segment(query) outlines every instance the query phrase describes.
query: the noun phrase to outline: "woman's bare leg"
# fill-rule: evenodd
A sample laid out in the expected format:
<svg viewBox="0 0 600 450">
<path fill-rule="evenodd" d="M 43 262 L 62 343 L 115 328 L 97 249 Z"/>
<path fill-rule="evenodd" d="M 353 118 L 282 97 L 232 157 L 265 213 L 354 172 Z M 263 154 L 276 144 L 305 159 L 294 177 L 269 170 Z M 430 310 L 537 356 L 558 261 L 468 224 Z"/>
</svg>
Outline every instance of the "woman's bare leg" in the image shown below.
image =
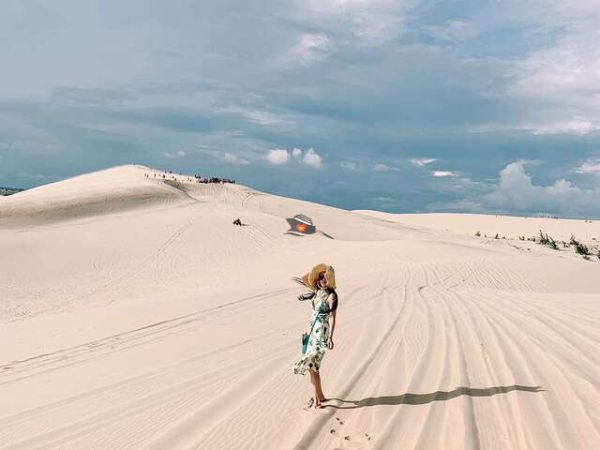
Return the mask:
<svg viewBox="0 0 600 450">
<path fill-rule="evenodd" d="M 322 388 L 321 382 L 320 373 L 315 372 L 314 375 L 315 397 L 315 406 L 320 406 L 321 402 L 325 401 L 326 399 L 323 393 Z"/>
<path fill-rule="evenodd" d="M 318 407 L 323 399 L 323 397 L 320 385 L 320 375 L 311 369 L 309 369 L 309 371 L 311 378 L 311 383 L 313 384 L 314 388 L 314 394 L 313 396 L 315 407 Z"/>
<path fill-rule="evenodd" d="M 315 373 L 313 370 L 309 369 L 310 381 L 313 386 L 313 389 L 316 394 L 316 386 Z M 317 398 L 317 397 L 313 394 L 312 398 L 315 402 Z"/>
</svg>

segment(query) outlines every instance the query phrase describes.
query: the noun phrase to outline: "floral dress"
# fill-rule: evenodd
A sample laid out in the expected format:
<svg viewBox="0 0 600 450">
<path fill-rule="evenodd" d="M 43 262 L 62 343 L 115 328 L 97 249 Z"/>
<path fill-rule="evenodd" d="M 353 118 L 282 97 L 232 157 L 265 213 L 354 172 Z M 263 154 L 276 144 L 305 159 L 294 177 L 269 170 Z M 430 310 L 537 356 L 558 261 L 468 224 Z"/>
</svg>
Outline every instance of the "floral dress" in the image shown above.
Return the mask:
<svg viewBox="0 0 600 450">
<path fill-rule="evenodd" d="M 309 324 L 308 332 L 314 320 L 316 320 L 310 334 L 306 352 L 294 363 L 293 368 L 294 373 L 303 375 L 310 369 L 318 373 L 320 368 L 321 362 L 328 347 L 329 331 L 329 321 L 330 309 L 327 300 L 332 292 L 325 289 L 318 289 L 312 301 L 313 312 Z"/>
</svg>

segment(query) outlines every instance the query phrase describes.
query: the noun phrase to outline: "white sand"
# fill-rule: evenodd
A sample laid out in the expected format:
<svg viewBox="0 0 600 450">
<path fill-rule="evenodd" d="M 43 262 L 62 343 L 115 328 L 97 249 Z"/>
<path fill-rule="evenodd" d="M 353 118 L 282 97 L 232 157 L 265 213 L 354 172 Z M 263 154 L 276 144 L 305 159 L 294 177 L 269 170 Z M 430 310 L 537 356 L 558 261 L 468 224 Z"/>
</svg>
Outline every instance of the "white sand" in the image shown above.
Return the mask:
<svg viewBox="0 0 600 450">
<path fill-rule="evenodd" d="M 539 228 L 560 239 L 573 233 L 593 246 L 600 233 L 596 222 L 458 215 L 397 215 L 369 212 L 352 212 L 258 192 L 242 185 L 217 184 L 167 183 L 142 166 L 124 166 L 74 178 L 0 199 L 0 448 L 86 448 L 257 448 L 396 448 L 451 449 L 484 448 L 588 449 L 600 446 L 600 261 L 585 261 L 568 248 L 557 252 L 533 243 L 508 239 L 536 234 Z M 294 376 L 291 368 L 300 348 L 300 334 L 308 326 L 309 306 L 295 299 L 302 289 L 289 280 L 321 261 L 335 266 L 340 300 L 334 350 L 325 355 L 322 372 L 325 395 L 335 398 L 325 409 L 306 412 L 300 407 L 309 396 L 308 377 Z M 322 234 L 298 237 L 288 234 L 286 218 L 301 213 L 311 217 Z M 506 235 L 506 241 L 473 237 L 476 232 Z M 238 216 L 249 226 L 237 227 L 230 222 Z"/>
<path fill-rule="evenodd" d="M 600 245 L 600 220 L 579 219 L 581 220 L 532 217 L 520 217 L 501 215 L 484 215 L 444 213 L 424 214 L 391 214 L 377 211 L 361 210 L 355 210 L 354 212 L 400 223 L 408 226 L 454 232 L 474 236 L 478 232 L 482 236 L 494 237 L 497 233 L 500 238 L 513 239 L 539 237 L 540 232 L 553 238 L 557 241 L 569 242 L 573 235 L 578 241 L 591 245 Z"/>
</svg>

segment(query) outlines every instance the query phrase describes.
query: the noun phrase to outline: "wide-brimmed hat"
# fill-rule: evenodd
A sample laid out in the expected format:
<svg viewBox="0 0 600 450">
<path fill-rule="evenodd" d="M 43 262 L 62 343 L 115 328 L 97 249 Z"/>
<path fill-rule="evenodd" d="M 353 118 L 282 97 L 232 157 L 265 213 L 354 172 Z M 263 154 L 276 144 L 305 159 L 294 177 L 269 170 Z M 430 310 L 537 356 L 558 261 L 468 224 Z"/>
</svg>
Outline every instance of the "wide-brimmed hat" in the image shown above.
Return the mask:
<svg viewBox="0 0 600 450">
<path fill-rule="evenodd" d="M 331 265 L 324 263 L 319 263 L 312 268 L 310 272 L 305 274 L 301 277 L 293 277 L 292 279 L 297 282 L 313 290 L 317 290 L 318 285 L 319 274 L 324 274 L 327 282 L 327 286 L 332 289 L 336 288 L 335 272 L 333 267 Z"/>
</svg>

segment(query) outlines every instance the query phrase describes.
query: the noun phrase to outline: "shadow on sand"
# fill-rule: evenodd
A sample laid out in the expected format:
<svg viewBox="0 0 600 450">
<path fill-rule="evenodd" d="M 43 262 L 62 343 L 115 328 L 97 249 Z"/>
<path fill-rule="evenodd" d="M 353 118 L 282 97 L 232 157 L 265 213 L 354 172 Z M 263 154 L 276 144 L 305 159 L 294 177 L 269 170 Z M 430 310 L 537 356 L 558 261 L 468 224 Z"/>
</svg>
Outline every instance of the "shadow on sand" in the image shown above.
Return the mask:
<svg viewBox="0 0 600 450">
<path fill-rule="evenodd" d="M 395 396 L 368 397 L 360 400 L 348 400 L 337 398 L 331 398 L 330 401 L 336 401 L 345 404 L 350 403 L 352 406 L 330 405 L 323 405 L 324 409 L 328 407 L 338 409 L 351 409 L 379 405 L 399 405 L 403 404 L 412 405 L 420 405 L 438 401 L 450 400 L 463 395 L 474 397 L 488 397 L 513 391 L 522 391 L 535 393 L 545 391 L 539 386 L 530 386 L 514 385 L 512 386 L 502 386 L 486 388 L 479 388 L 459 387 L 451 391 L 438 391 L 427 394 L 417 394 L 407 393 Z"/>
<path fill-rule="evenodd" d="M 319 230 L 318 230 L 314 233 L 301 233 L 293 231 L 288 230 L 285 234 L 297 236 L 301 236 L 300 237 L 309 235 L 314 234 L 320 234 L 330 239 L 335 239 L 334 237 L 326 233 Z"/>
</svg>

